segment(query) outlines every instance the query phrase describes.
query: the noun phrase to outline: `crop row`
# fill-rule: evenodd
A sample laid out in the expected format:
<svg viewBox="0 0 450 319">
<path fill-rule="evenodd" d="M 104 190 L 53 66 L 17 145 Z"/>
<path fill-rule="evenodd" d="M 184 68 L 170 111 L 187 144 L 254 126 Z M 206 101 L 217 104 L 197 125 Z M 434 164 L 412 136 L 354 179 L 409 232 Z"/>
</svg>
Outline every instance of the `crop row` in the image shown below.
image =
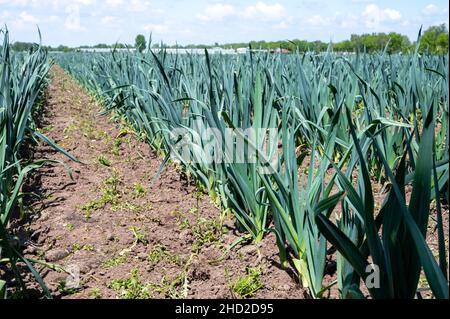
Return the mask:
<svg viewBox="0 0 450 319">
<path fill-rule="evenodd" d="M 239 56 L 209 55 L 177 55 L 164 53 L 76 53 L 56 55 L 55 59 L 81 83 L 103 101 L 106 108 L 131 122 L 155 150 L 165 155 L 164 165 L 171 160 L 181 164 L 187 175 L 192 176 L 222 209 L 232 211 L 239 227 L 245 234 L 242 240 L 252 240 L 257 244 L 269 232 L 275 233 L 283 266 L 292 260 L 303 285 L 308 287 L 312 297 L 319 299 L 328 288 L 323 285 L 328 240 L 337 250 L 337 284 L 342 298 L 364 298 L 364 290 L 374 298 L 412 298 L 416 296 L 422 269 L 435 298 L 449 298 L 442 202 L 448 202 L 448 101 L 448 56 L 412 55 L 390 55 L 385 52 L 342 56 L 331 51 L 322 54 L 300 53 L 285 55 L 254 53 Z M 432 252 L 426 241 L 431 212 L 437 222 L 438 252 Z M 375 188 L 375 184 L 383 188 L 382 195 Z"/>
</svg>

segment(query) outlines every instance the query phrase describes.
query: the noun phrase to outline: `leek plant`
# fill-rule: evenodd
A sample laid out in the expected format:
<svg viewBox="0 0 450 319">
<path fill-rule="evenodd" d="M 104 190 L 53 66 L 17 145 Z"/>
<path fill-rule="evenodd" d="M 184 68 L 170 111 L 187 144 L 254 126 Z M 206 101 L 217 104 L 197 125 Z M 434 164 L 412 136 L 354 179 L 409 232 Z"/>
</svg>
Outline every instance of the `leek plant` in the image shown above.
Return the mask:
<svg viewBox="0 0 450 319">
<path fill-rule="evenodd" d="M 47 160 L 40 160 L 30 163 L 23 157 L 24 147 L 39 138 L 76 161 L 75 158 L 59 147 L 49 138 L 38 132 L 33 118 L 38 110 L 37 105 L 47 84 L 47 76 L 51 66 L 48 59 L 46 51 L 38 45 L 29 52 L 23 54 L 11 51 L 8 30 L 0 30 L 3 40 L 0 50 L 0 266 L 9 268 L 15 276 L 19 288 L 25 291 L 25 287 L 18 263 L 24 264 L 34 276 L 47 296 L 51 296 L 41 277 L 32 264 L 38 261 L 30 261 L 22 255 L 20 242 L 9 228 L 11 219 L 16 218 L 17 208 L 16 204 L 21 195 L 21 187 L 27 174 L 49 162 L 56 162 Z M 6 296 L 7 284 L 4 280 L 0 279 L 0 297 Z"/>
<path fill-rule="evenodd" d="M 370 293 L 373 298 L 413 298 L 417 291 L 420 273 L 423 268 L 430 287 L 437 298 L 449 298 L 448 289 L 446 258 L 443 236 L 439 238 L 439 254 L 440 268 L 425 240 L 430 211 L 432 174 L 436 178 L 435 157 L 433 150 L 433 139 L 434 131 L 433 108 L 431 108 L 425 120 L 412 182 L 413 188 L 409 205 L 407 205 L 405 193 L 407 151 L 393 173 L 379 145 L 375 135 L 367 132 L 385 169 L 391 183 L 391 188 L 377 216 L 375 218 L 373 193 L 366 159 L 360 145 L 354 127 L 350 124 L 351 133 L 359 160 L 358 188 L 354 189 L 351 180 L 336 167 L 340 186 L 348 195 L 346 199 L 353 210 L 344 209 L 342 219 L 338 221 L 339 228 L 320 212 L 316 216 L 317 225 L 326 238 L 336 247 L 345 260 L 338 260 L 352 265 L 341 265 L 342 291 L 346 297 L 363 297 L 358 287 L 360 278 L 364 280 Z M 379 284 L 374 286 L 366 281 L 370 274 L 369 255 L 376 268 Z M 363 226 L 353 230 L 348 225 L 349 221 L 355 222 L 355 218 L 361 220 Z M 441 232 L 443 228 L 441 218 L 437 225 Z M 346 114 L 350 123 L 350 113 Z"/>
<path fill-rule="evenodd" d="M 342 192 L 331 195 L 331 188 L 326 186 L 325 179 L 329 162 L 326 158 L 321 158 L 313 146 L 311 152 L 303 151 L 297 155 L 295 148 L 295 139 L 296 133 L 291 123 L 294 117 L 289 115 L 293 113 L 290 109 L 285 108 L 282 114 L 283 159 L 278 170 L 271 175 L 262 175 L 269 203 L 274 217 L 274 230 L 277 235 L 277 242 L 280 249 L 280 255 L 282 263 L 286 262 L 287 256 L 285 242 L 292 248 L 294 257 L 293 262 L 302 280 L 304 287 L 309 287 L 311 295 L 315 298 L 321 297 L 327 287 L 323 287 L 323 280 L 327 249 L 326 239 L 319 231 L 314 218 L 317 213 L 326 212 L 330 214 L 344 193 Z M 333 147 L 327 147 L 326 154 L 332 155 Z M 299 172 L 302 167 L 306 169 L 306 173 Z M 304 163 L 307 158 L 310 163 Z M 313 145 L 317 142 L 315 137 Z"/>
</svg>

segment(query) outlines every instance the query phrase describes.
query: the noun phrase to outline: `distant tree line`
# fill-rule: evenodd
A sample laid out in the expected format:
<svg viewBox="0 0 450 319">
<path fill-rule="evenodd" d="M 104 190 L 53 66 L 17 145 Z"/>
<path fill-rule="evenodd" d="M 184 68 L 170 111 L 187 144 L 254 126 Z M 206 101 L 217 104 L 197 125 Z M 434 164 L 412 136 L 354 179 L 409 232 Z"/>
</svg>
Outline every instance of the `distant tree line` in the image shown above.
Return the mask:
<svg viewBox="0 0 450 319">
<path fill-rule="evenodd" d="M 377 33 L 356 35 L 356 34 L 351 35 L 350 39 L 334 43 L 332 43 L 333 50 L 339 52 L 351 52 L 360 51 L 373 52 L 382 50 L 387 46 L 387 53 L 410 52 L 415 49 L 416 43 L 410 41 L 407 36 L 394 32 L 388 33 Z M 419 50 L 422 52 L 427 51 L 434 54 L 446 54 L 449 49 L 449 32 L 445 24 L 436 26 L 432 26 L 423 32 Z M 303 52 L 308 50 L 319 51 L 326 51 L 330 43 L 319 41 L 309 41 L 296 39 L 289 41 L 277 41 L 273 42 L 259 41 L 253 41 L 249 43 L 253 48 L 257 48 L 273 50 L 278 49 L 286 49 L 292 52 L 298 50 Z M 221 47 L 235 49 L 241 47 L 248 47 L 247 43 L 234 43 L 221 45 Z M 199 46 L 191 46 L 196 48 Z"/>
<path fill-rule="evenodd" d="M 35 47 L 37 47 L 37 44 L 24 42 L 15 42 L 12 46 L 13 50 L 18 51 L 28 51 L 34 48 Z"/>
<path fill-rule="evenodd" d="M 387 53 L 410 52 L 415 48 L 416 43 L 410 41 L 407 36 L 394 32 L 389 33 L 353 34 L 348 40 L 332 43 L 333 50 L 339 52 L 351 52 L 360 51 L 373 52 L 382 50 L 387 46 Z M 157 43 L 149 44 L 153 48 L 187 48 L 200 49 L 217 47 L 235 49 L 248 47 L 250 46 L 255 49 L 265 49 L 270 50 L 285 49 L 292 52 L 299 51 L 316 51 L 318 52 L 327 50 L 330 44 L 322 41 L 310 41 L 295 39 L 287 41 L 256 41 L 237 43 L 220 44 L 216 43 L 212 45 L 198 44 L 192 44 L 184 46 L 176 45 L 169 45 L 162 43 Z M 423 32 L 419 50 L 422 52 L 426 51 L 435 54 L 444 54 L 448 53 L 449 47 L 449 32 L 445 24 L 432 26 Z M 65 52 L 88 48 L 93 49 L 120 48 L 135 48 L 142 52 L 147 48 L 147 42 L 144 35 L 138 35 L 135 40 L 135 46 L 121 43 L 115 43 L 110 45 L 101 43 L 93 46 L 82 46 L 78 48 L 72 48 L 61 45 L 57 47 L 47 47 L 47 50 Z M 13 49 L 17 51 L 25 51 L 30 49 L 36 44 L 21 42 L 14 42 Z"/>
<path fill-rule="evenodd" d="M 132 45 L 120 43 L 110 44 L 104 44 L 100 43 L 100 44 L 93 45 L 91 46 L 85 45 L 75 48 L 70 47 L 62 45 L 57 46 L 59 47 L 43 46 L 50 51 L 66 52 L 70 52 L 77 51 L 81 49 L 102 49 L 117 48 L 121 49 L 128 48 L 134 48 L 134 46 Z"/>
</svg>

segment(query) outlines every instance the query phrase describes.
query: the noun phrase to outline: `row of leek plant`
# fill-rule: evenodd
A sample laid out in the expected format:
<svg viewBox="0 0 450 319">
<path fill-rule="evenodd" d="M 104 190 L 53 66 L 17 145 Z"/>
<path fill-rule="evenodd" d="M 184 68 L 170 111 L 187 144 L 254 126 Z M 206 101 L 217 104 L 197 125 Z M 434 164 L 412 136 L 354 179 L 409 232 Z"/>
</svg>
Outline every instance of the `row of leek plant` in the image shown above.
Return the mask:
<svg viewBox="0 0 450 319">
<path fill-rule="evenodd" d="M 360 279 L 367 276 L 361 272 L 369 256 L 379 264 L 385 289 L 368 290 L 374 298 L 412 297 L 417 288 L 417 276 L 423 266 L 431 288 L 437 297 L 446 299 L 445 252 L 440 235 L 439 269 L 424 240 L 429 209 L 426 204 L 433 198 L 438 203 L 448 184 L 448 155 L 446 151 L 448 135 L 448 56 L 413 55 L 359 54 L 348 57 L 336 55 L 330 50 L 324 54 L 311 53 L 290 55 L 250 54 L 237 56 L 207 55 L 170 55 L 163 51 L 157 55 L 153 53 L 70 54 L 57 56 L 58 62 L 104 101 L 107 107 L 134 124 L 137 130 L 144 132 L 153 147 L 166 154 L 175 154 L 188 173 L 194 176 L 224 208 L 233 211 L 240 226 L 257 242 L 270 230 L 276 234 L 282 262 L 286 262 L 290 253 L 304 285 L 308 286 L 313 297 L 320 297 L 328 287 L 322 287 L 328 239 L 338 250 L 338 284 L 343 297 L 361 297 Z M 173 147 L 184 136 L 172 133 L 180 128 L 189 133 L 190 151 L 193 159 L 207 158 L 214 151 L 206 147 L 209 141 L 201 138 L 207 128 L 217 129 L 210 139 L 223 139 L 226 128 L 277 128 L 280 132 L 280 161 L 272 174 L 261 174 L 258 168 L 264 165 L 268 154 L 263 153 L 260 139 L 255 146 L 244 134 L 238 136 L 257 151 L 257 163 L 201 162 L 187 160 Z M 411 208 L 418 200 L 406 207 L 406 200 L 396 197 L 396 203 L 401 206 L 403 215 L 395 217 L 401 222 L 402 232 L 398 233 L 398 224 L 390 233 L 388 216 L 399 211 L 391 207 L 397 191 L 391 174 L 403 165 L 407 166 L 408 174 L 400 188 L 411 182 L 414 186 L 414 195 L 424 191 L 425 206 L 418 212 Z M 422 153 L 427 152 L 421 141 L 429 130 L 425 116 L 430 110 L 441 126 L 433 145 L 433 180 L 421 177 Z M 374 216 L 372 188 L 367 184 L 375 178 L 384 184 L 389 196 L 382 206 L 382 213 Z M 400 266 L 412 269 L 400 273 L 392 264 L 400 261 L 387 245 L 396 236 L 402 236 L 401 250 L 411 256 Z M 342 210 L 336 226 L 328 220 L 339 201 Z M 351 254 L 339 244 L 344 237 L 353 244 Z M 383 228 L 388 225 L 381 244 L 376 231 Z M 407 214 L 415 215 L 413 222 L 422 231 L 418 234 Z M 233 145 L 223 156 L 233 156 L 235 149 Z M 353 173 L 357 174 L 357 188 L 353 188 Z M 352 254 L 358 251 L 362 257 L 356 261 Z M 390 258 L 377 258 L 388 253 Z M 299 170 L 306 174 L 298 177 Z"/>
<path fill-rule="evenodd" d="M 38 111 L 38 105 L 48 81 L 48 73 L 51 66 L 47 56 L 47 52 L 37 45 L 27 53 L 17 53 L 12 51 L 9 42 L 9 34 L 7 29 L 0 31 L 0 36 L 3 40 L 0 49 L 0 265 L 2 272 L 8 271 L 14 275 L 17 284 L 11 288 L 17 288 L 25 292 L 25 285 L 23 279 L 23 265 L 31 272 L 42 288 L 45 294 L 50 298 L 50 294 L 34 265 L 38 261 L 25 258 L 21 252 L 22 244 L 10 226 L 13 219 L 18 218 L 18 211 L 17 202 L 22 196 L 21 187 L 27 174 L 31 171 L 41 167 L 52 160 L 39 160 L 31 162 L 27 157 L 23 157 L 25 149 L 35 140 L 40 139 L 71 157 L 70 155 L 60 148 L 50 139 L 37 130 L 34 117 Z M 0 298 L 6 297 L 8 285 L 5 279 L 0 279 Z"/>
</svg>

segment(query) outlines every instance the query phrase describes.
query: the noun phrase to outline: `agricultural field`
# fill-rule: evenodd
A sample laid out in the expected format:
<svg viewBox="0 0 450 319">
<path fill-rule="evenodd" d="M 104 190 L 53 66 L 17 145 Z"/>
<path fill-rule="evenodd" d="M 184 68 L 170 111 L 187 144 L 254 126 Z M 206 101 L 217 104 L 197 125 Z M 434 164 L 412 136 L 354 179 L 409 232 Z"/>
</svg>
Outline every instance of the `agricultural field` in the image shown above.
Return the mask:
<svg viewBox="0 0 450 319">
<path fill-rule="evenodd" d="M 414 51 L 407 54 L 386 52 L 344 54 L 334 52 L 332 46 L 325 52 L 294 52 L 287 54 L 249 51 L 240 55 L 208 54 L 172 54 L 165 51 L 114 51 L 104 53 L 80 52 L 49 54 L 38 45 L 26 54 L 11 51 L 6 30 L 2 34 L 0 81 L 0 217 L 0 291 L 3 298 L 122 298 L 127 299 L 182 298 L 408 299 L 415 298 L 448 299 L 448 208 L 449 154 L 448 150 L 449 56 L 419 52 L 420 34 Z"/>
</svg>

